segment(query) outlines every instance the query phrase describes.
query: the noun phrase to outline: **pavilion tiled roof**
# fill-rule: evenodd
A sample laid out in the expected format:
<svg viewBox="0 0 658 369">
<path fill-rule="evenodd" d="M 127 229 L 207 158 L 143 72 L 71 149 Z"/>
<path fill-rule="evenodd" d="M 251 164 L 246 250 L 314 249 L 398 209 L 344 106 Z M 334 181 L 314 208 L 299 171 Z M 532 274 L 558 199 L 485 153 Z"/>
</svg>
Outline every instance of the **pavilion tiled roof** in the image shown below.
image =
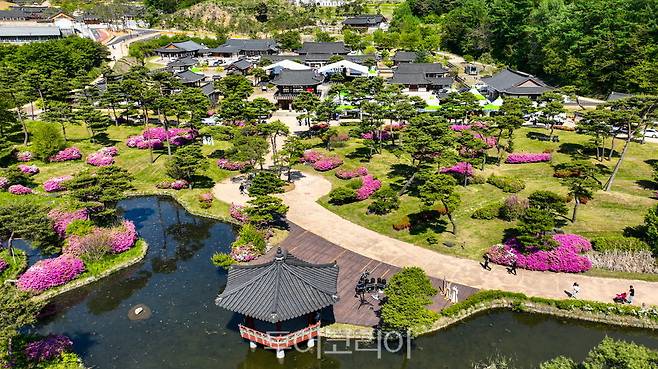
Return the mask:
<svg viewBox="0 0 658 369">
<path fill-rule="evenodd" d="M 271 81 L 274 85 L 281 86 L 313 86 L 321 84 L 323 82 L 324 78 L 311 70 L 290 70 L 284 69 Z"/>
<path fill-rule="evenodd" d="M 381 15 L 360 15 L 358 16 L 350 17 L 346 18 L 343 22 L 344 25 L 353 26 L 366 26 L 370 27 L 379 25 L 381 23 L 387 20 Z"/>
<path fill-rule="evenodd" d="M 201 81 L 205 79 L 205 75 L 196 73 L 189 70 L 185 70 L 176 74 L 182 81 L 182 82 L 187 84 L 191 83 L 195 83 Z"/>
<path fill-rule="evenodd" d="M 348 54 L 350 51 L 343 42 L 304 42 L 301 49 L 297 50 L 297 54 L 326 54 L 335 55 Z"/>
<path fill-rule="evenodd" d="M 216 298 L 216 304 L 221 307 L 259 320 L 274 323 L 291 319 L 320 310 L 325 307 L 332 305 L 338 301 L 337 289 L 338 267 L 335 263 L 329 264 L 312 264 L 298 259 L 279 248 L 273 260 L 265 264 L 251 265 L 234 265 L 229 269 L 226 289 Z"/>
<path fill-rule="evenodd" d="M 483 82 L 492 89 L 497 91 L 514 95 L 522 95 L 526 94 L 533 95 L 538 95 L 544 92 L 554 89 L 541 80 L 529 74 L 513 70 L 507 68 L 490 77 L 481 78 Z"/>
</svg>

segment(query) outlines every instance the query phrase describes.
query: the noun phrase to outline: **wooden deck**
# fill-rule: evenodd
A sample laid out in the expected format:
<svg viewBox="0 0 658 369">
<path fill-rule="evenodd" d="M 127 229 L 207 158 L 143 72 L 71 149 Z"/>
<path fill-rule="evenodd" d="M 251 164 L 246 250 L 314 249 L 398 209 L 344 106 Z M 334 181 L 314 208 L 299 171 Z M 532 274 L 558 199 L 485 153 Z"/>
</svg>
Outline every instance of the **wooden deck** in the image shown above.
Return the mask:
<svg viewBox="0 0 658 369">
<path fill-rule="evenodd" d="M 373 305 L 362 305 L 359 298 L 355 297 L 355 288 L 362 272 L 368 270 L 374 278 L 382 277 L 388 279 L 400 269 L 394 266 L 371 259 L 343 248 L 299 227 L 295 224 L 290 224 L 290 235 L 279 245 L 296 257 L 311 263 L 330 263 L 336 261 L 339 267 L 338 290 L 340 300 L 334 307 L 334 314 L 336 322 L 367 326 L 375 326 L 379 321 L 378 313 L 379 309 L 378 302 L 369 297 L 368 301 Z M 450 303 L 439 292 L 429 308 L 435 311 L 439 311 Z M 457 285 L 459 289 L 459 300 L 463 299 L 475 293 L 476 289 L 461 285 Z M 443 280 L 431 277 L 432 285 L 440 291 L 443 286 Z M 273 249 L 268 254 L 274 255 L 277 249 Z"/>
</svg>

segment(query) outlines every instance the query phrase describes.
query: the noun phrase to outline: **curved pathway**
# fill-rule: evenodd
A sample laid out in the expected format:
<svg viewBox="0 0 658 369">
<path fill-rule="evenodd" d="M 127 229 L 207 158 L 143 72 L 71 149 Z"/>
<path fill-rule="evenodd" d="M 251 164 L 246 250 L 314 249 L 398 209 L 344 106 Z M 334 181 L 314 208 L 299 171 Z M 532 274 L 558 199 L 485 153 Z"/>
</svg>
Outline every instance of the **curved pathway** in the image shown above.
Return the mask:
<svg viewBox="0 0 658 369">
<path fill-rule="evenodd" d="M 595 277 L 571 274 L 518 270 L 518 275 L 509 275 L 504 267 L 492 265 L 492 271 L 484 271 L 478 261 L 442 254 L 380 234 L 351 222 L 321 206 L 316 201 L 331 190 L 331 183 L 320 175 L 301 173 L 296 181 L 294 190 L 280 195 L 289 207 L 287 218 L 301 227 L 344 248 L 373 259 L 397 266 L 420 266 L 431 276 L 480 289 L 497 289 L 524 293 L 528 295 L 552 298 L 566 298 L 565 290 L 570 290 L 573 283 L 578 282 L 581 287 L 579 298 L 604 302 L 611 302 L 614 294 L 627 290 L 630 284 L 634 285 L 636 292 L 635 304 L 658 305 L 658 282 Z M 238 186 L 234 181 L 228 180 L 216 185 L 213 191 L 217 198 L 228 203 L 244 204 L 249 198 L 239 194 Z"/>
</svg>

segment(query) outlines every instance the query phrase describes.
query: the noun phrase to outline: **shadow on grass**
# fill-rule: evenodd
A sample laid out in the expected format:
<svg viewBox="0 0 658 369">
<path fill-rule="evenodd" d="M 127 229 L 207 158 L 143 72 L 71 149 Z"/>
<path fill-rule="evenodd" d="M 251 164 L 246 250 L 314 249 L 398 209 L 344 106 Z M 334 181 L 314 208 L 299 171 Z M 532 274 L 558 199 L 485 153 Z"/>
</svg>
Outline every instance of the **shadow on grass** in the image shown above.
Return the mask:
<svg viewBox="0 0 658 369">
<path fill-rule="evenodd" d="M 417 213 L 408 214 L 411 226 L 409 230 L 409 234 L 415 235 L 422 234 L 428 231 L 433 231 L 437 233 L 442 233 L 446 231 L 448 223 L 446 220 L 441 217 L 441 213 L 435 210 L 424 210 Z"/>
<path fill-rule="evenodd" d="M 359 147 L 350 153 L 346 155 L 347 158 L 352 159 L 358 160 L 361 162 L 369 162 L 370 160 L 370 149 L 366 147 Z"/>
<path fill-rule="evenodd" d="M 558 149 L 558 152 L 564 154 L 570 155 L 572 159 L 579 160 L 583 160 L 590 159 L 596 157 L 596 147 L 591 145 L 586 145 L 575 143 L 561 143 Z M 598 147 L 601 152 L 605 149 L 606 158 L 609 154 L 609 148 Z M 619 153 L 615 150 L 613 150 L 611 157 L 618 157 Z"/>
<path fill-rule="evenodd" d="M 207 176 L 203 175 L 197 175 L 192 178 L 192 180 L 194 184 L 194 188 L 198 188 L 207 189 L 213 188 L 215 183 L 213 179 Z"/>
<path fill-rule="evenodd" d="M 653 181 L 644 179 L 640 179 L 635 182 L 636 184 L 644 189 L 649 190 L 658 190 L 658 183 Z"/>
</svg>

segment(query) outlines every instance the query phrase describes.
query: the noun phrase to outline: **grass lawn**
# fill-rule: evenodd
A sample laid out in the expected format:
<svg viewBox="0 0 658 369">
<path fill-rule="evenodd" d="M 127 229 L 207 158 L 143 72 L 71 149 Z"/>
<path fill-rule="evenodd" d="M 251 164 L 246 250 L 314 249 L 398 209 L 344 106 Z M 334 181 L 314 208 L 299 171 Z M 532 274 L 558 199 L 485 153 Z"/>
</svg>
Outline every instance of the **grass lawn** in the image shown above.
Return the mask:
<svg viewBox="0 0 658 369">
<path fill-rule="evenodd" d="M 199 204 L 198 197 L 201 193 L 210 191 L 215 183 L 231 176 L 231 172 L 219 168 L 216 164 L 216 159 L 208 158 L 208 167 L 198 178 L 192 190 L 185 189 L 178 191 L 157 189 L 155 185 L 161 182 L 174 180 L 166 175 L 165 165 L 167 158 L 167 149 L 154 150 L 154 162 L 151 163 L 149 151 L 132 148 L 128 148 L 124 143 L 129 136 L 140 134 L 143 130 L 143 126 L 111 126 L 107 132 L 107 141 L 102 144 L 90 142 L 88 133 L 84 127 L 71 125 L 67 127 L 68 144 L 79 148 L 83 153 L 83 160 L 55 163 L 31 162 L 40 168 L 40 173 L 34 176 L 35 183 L 41 184 L 49 178 L 66 175 L 73 175 L 83 170 L 95 168 L 85 163 L 86 156 L 104 146 L 115 145 L 119 150 L 119 155 L 114 159 L 117 165 L 126 169 L 133 177 L 134 194 L 167 194 L 176 198 L 187 208 L 199 214 L 225 219 L 228 215 L 228 205 L 215 200 L 209 209 L 202 209 Z M 35 201 L 46 202 L 62 201 L 66 197 L 55 194 L 48 194 L 48 196 L 31 196 Z M 215 146 L 202 146 L 203 153 L 210 156 L 215 150 L 226 149 L 229 144 L 225 142 L 216 142 Z M 9 201 L 15 196 L 5 193 L 0 193 L 0 202 L 5 200 Z M 35 189 L 43 195 L 44 189 L 40 186 Z M 30 150 L 29 146 L 20 148 L 20 150 Z"/>
<path fill-rule="evenodd" d="M 19 249 L 14 249 L 14 256 L 12 257 L 11 253 L 6 249 L 0 251 L 0 259 L 4 260 L 9 266 L 0 274 L 0 283 L 4 283 L 5 280 L 10 280 L 17 279 L 18 275 L 22 273 L 26 269 L 27 265 L 27 256 L 25 252 Z"/>
<path fill-rule="evenodd" d="M 475 220 L 470 217 L 476 209 L 493 202 L 502 202 L 508 195 L 488 183 L 459 188 L 462 202 L 455 215 L 458 231 L 456 236 L 450 233 L 451 227 L 443 217 L 429 225 L 418 225 L 409 230 L 395 231 L 391 225 L 408 215 L 417 213 L 423 209 L 423 205 L 415 196 L 403 195 L 399 210 L 383 216 L 365 214 L 370 200 L 339 206 L 329 204 L 327 195 L 319 201 L 323 206 L 349 220 L 383 234 L 448 254 L 477 259 L 493 244 L 501 242 L 506 229 L 514 227 L 516 223 L 499 220 Z M 654 144 L 641 145 L 633 142 L 610 193 L 598 191 L 589 203 L 579 208 L 578 220 L 575 224 L 568 223 L 562 228 L 567 232 L 577 233 L 589 237 L 619 233 L 626 227 L 641 223 L 648 208 L 657 203 L 652 197 L 652 168 L 644 161 L 658 156 L 658 146 Z M 554 150 L 553 163 L 519 164 L 515 165 L 503 164 L 499 167 L 488 164 L 484 172 L 477 171 L 481 176 L 493 174 L 518 177 L 525 180 L 526 188 L 517 195 L 525 197 L 537 190 L 550 190 L 567 195 L 567 190 L 553 174 L 552 164 L 569 161 L 579 156 L 579 152 L 588 141 L 590 137 L 572 132 L 559 131 L 560 143 L 538 141 L 528 138 L 527 133 L 540 130 L 524 128 L 516 132 L 515 152 L 542 152 L 547 149 Z M 345 162 L 341 168 L 352 168 L 362 165 L 385 183 L 399 184 L 404 182 L 404 176 L 390 168 L 395 164 L 411 164 L 408 155 L 385 150 L 368 161 L 361 155 L 363 146 L 360 139 L 351 139 L 346 146 L 337 148 L 332 152 L 341 156 Z M 344 185 L 348 182 L 336 178 L 333 171 L 322 173 L 335 187 Z M 428 243 L 427 236 L 436 233 L 439 241 L 434 244 Z M 611 160 L 603 163 L 611 169 L 617 161 L 614 156 Z M 309 143 L 319 145 L 319 140 L 310 140 Z M 347 131 L 350 127 L 340 127 L 340 131 Z M 619 151 L 623 142 L 618 142 L 616 147 Z M 452 246 L 446 247 L 443 242 L 449 242 Z M 604 182 L 608 177 L 602 176 L 600 180 Z M 304 166 L 304 170 L 313 170 Z"/>
</svg>

